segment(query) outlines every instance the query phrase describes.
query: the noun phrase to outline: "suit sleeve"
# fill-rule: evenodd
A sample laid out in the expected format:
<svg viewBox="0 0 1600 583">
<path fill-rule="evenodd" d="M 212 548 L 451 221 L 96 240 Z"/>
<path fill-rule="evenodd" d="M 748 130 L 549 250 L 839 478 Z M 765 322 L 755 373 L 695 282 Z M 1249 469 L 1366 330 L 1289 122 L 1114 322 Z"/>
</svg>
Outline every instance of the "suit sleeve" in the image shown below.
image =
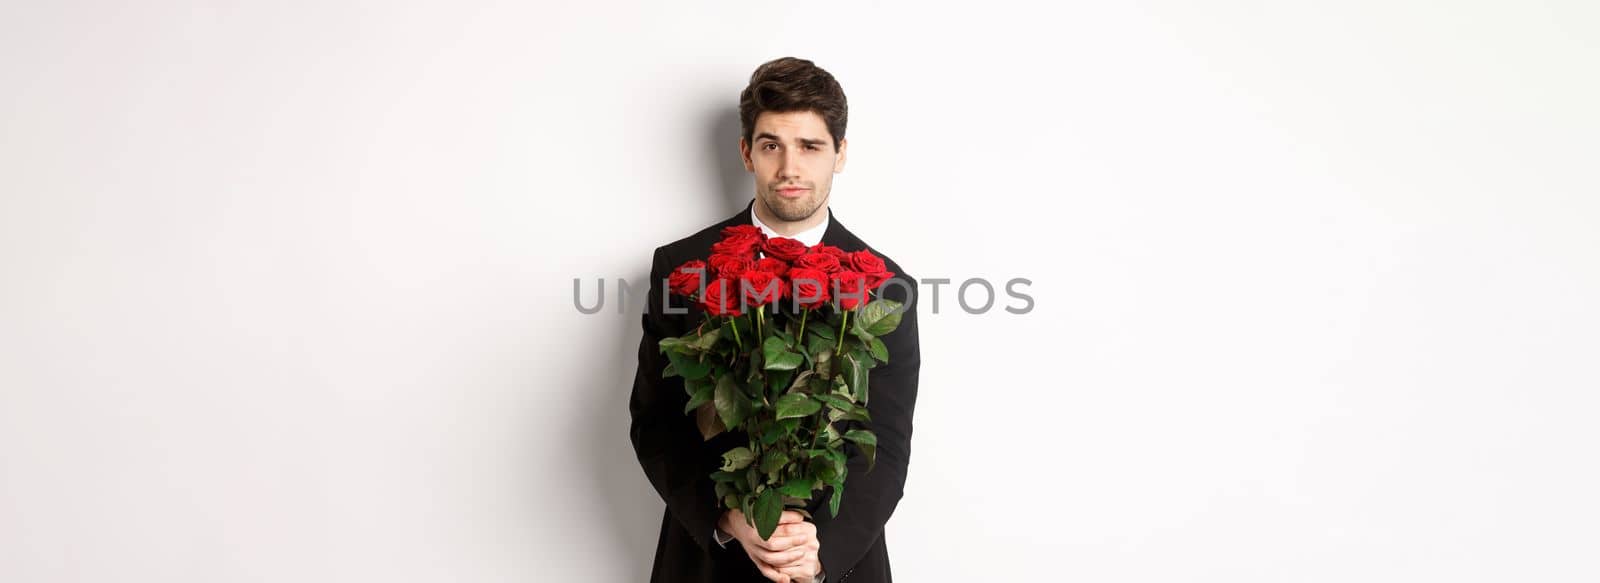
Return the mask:
<svg viewBox="0 0 1600 583">
<path fill-rule="evenodd" d="M 667 362 L 658 345 L 660 339 L 685 334 L 684 315 L 668 314 L 663 311 L 664 297 L 676 309 L 685 307 L 685 298 L 667 294 L 664 279 L 675 266 L 668 265 L 663 249 L 659 248 L 654 253 L 646 303 L 642 317 L 643 334 L 640 342 L 636 375 L 629 402 L 631 421 L 630 436 L 637 458 L 649 481 L 664 501 L 670 514 L 679 522 L 701 548 L 708 551 L 721 548 L 712 539 L 719 513 L 713 484 L 699 454 L 703 441 L 691 417 L 682 411 L 688 400 L 681 377 L 662 378 Z"/>
<path fill-rule="evenodd" d="M 900 327 L 882 338 L 889 352 L 890 359 L 869 372 L 867 406 L 873 421 L 865 426 L 875 432 L 878 442 L 875 464 L 871 472 L 866 471 L 865 456 L 852 444 L 847 445 L 847 473 L 838 516 L 832 517 L 824 505 L 815 515 L 820 546 L 819 557 L 823 569 L 829 574 L 844 577 L 877 541 L 902 496 L 910 459 L 913 413 L 917 395 L 920 360 L 915 279 L 903 274 L 896 277 L 908 285 L 885 285 L 881 296 L 905 303 Z"/>
</svg>

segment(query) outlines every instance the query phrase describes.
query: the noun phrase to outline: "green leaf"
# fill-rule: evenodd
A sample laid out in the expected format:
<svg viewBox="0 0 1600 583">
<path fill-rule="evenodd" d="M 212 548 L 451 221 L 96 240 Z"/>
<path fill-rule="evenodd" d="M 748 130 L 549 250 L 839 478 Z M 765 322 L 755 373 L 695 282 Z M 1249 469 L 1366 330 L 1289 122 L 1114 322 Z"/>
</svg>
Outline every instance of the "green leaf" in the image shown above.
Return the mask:
<svg viewBox="0 0 1600 583">
<path fill-rule="evenodd" d="M 754 453 L 748 447 L 738 447 L 725 452 L 722 456 L 723 460 L 722 471 L 734 471 L 746 468 L 752 463 L 755 457 Z"/>
<path fill-rule="evenodd" d="M 697 350 L 704 351 L 710 350 L 721 336 L 721 329 L 712 329 L 699 335 L 690 341 L 686 343 L 686 346 Z"/>
<path fill-rule="evenodd" d="M 812 336 L 806 347 L 806 351 L 815 361 L 825 351 L 831 351 L 835 344 L 834 340 L 816 336 Z"/>
<path fill-rule="evenodd" d="M 777 490 L 767 489 L 761 493 L 754 505 L 755 519 L 757 531 L 763 540 L 768 540 L 775 530 L 781 517 L 783 506 L 781 495 Z"/>
<path fill-rule="evenodd" d="M 796 375 L 794 370 L 771 371 L 767 376 L 768 393 L 775 396 L 784 392 L 787 388 L 791 386 L 792 378 Z"/>
<path fill-rule="evenodd" d="M 823 394 L 819 395 L 813 395 L 814 398 L 833 408 L 848 411 L 856 406 L 853 402 L 846 398 L 841 396 L 829 394 Z"/>
<path fill-rule="evenodd" d="M 792 370 L 798 367 L 804 362 L 804 358 L 798 353 L 785 351 L 772 357 L 768 358 L 764 365 L 765 370 Z"/>
<path fill-rule="evenodd" d="M 677 375 L 675 363 L 670 362 L 663 368 L 662 377 L 665 378 L 669 378 Z"/>
<path fill-rule="evenodd" d="M 754 383 L 755 379 L 762 375 L 762 366 L 765 361 L 761 348 L 757 347 L 750 350 L 745 354 L 748 365 L 746 377 L 746 384 Z"/>
<path fill-rule="evenodd" d="M 837 327 L 837 324 L 831 324 L 827 322 L 821 322 L 813 321 L 807 325 L 807 331 L 826 339 L 831 342 L 835 340 L 836 336 L 833 328 Z"/>
<path fill-rule="evenodd" d="M 834 463 L 837 473 L 841 479 L 845 475 L 847 460 L 845 453 L 838 449 L 826 449 L 826 457 Z"/>
<path fill-rule="evenodd" d="M 832 493 L 829 504 L 829 509 L 832 516 L 837 517 L 841 501 L 842 501 L 843 483 L 831 484 L 832 488 Z"/>
<path fill-rule="evenodd" d="M 860 318 L 851 321 L 849 333 L 864 342 L 870 341 L 875 338 L 867 329 L 865 325 Z"/>
<path fill-rule="evenodd" d="M 870 347 L 856 346 L 850 352 L 865 368 L 869 370 L 878 366 L 878 361 L 870 355 Z"/>
<path fill-rule="evenodd" d="M 838 476 L 838 470 L 836 465 L 832 460 L 825 457 L 815 457 L 811 459 L 808 469 L 811 475 L 823 481 L 830 482 L 835 481 Z"/>
<path fill-rule="evenodd" d="M 774 406 L 777 419 L 783 419 L 803 417 L 816 413 L 821 407 L 820 403 L 811 399 L 808 395 L 800 393 L 789 393 L 780 398 Z"/>
<path fill-rule="evenodd" d="M 849 386 L 856 401 L 862 401 L 867 393 L 868 375 L 868 368 L 859 358 L 856 354 L 845 354 L 843 358 L 845 365 L 842 372 L 845 376 L 845 382 Z"/>
<path fill-rule="evenodd" d="M 771 475 L 782 469 L 789 461 L 788 457 L 783 451 L 775 450 L 768 450 L 763 456 L 761 467 L 761 472 Z"/>
<path fill-rule="evenodd" d="M 707 441 L 727 430 L 716 411 L 714 405 L 710 404 L 702 404 L 695 412 L 696 420 L 696 424 L 702 436 L 703 440 Z"/>
<path fill-rule="evenodd" d="M 888 349 L 882 340 L 878 338 L 872 338 L 868 343 L 868 348 L 872 356 L 881 362 L 887 362 L 889 359 Z"/>
<path fill-rule="evenodd" d="M 779 440 L 788 433 L 782 423 L 774 423 L 767 427 L 760 437 L 760 441 L 762 445 L 771 445 Z"/>
<path fill-rule="evenodd" d="M 719 379 L 714 392 L 714 406 L 725 427 L 730 428 L 737 428 L 749 414 L 753 408 L 750 402 L 736 381 L 730 376 L 724 376 Z"/>
<path fill-rule="evenodd" d="M 815 354 L 815 371 L 818 376 L 825 379 L 832 377 L 835 365 L 835 360 L 832 346 L 826 346 L 819 352 Z"/>
<path fill-rule="evenodd" d="M 787 496 L 791 496 L 802 499 L 806 499 L 810 497 L 815 481 L 809 478 L 802 477 L 791 480 L 779 488 L 779 492 Z"/>
<path fill-rule="evenodd" d="M 669 351 L 667 355 L 676 373 L 688 380 L 704 378 L 710 373 L 712 367 L 709 362 L 701 362 L 697 357 Z"/>
<path fill-rule="evenodd" d="M 867 408 L 860 405 L 853 405 L 840 419 L 848 421 L 852 421 L 871 422 L 870 412 Z"/>
<path fill-rule="evenodd" d="M 870 302 L 856 311 L 857 322 L 861 324 L 862 329 L 873 336 L 883 336 L 893 331 L 899 326 L 903 313 L 900 309 L 903 303 L 885 298 L 881 298 Z"/>
<path fill-rule="evenodd" d="M 782 338 L 774 336 L 767 338 L 762 347 L 765 364 L 764 368 L 768 370 L 791 370 L 798 367 L 803 361 L 803 357 L 797 353 L 790 351 Z"/>
<path fill-rule="evenodd" d="M 786 390 L 787 391 L 804 391 L 807 387 L 807 379 L 811 377 L 814 373 L 812 370 L 803 370 L 794 378 Z"/>
<path fill-rule="evenodd" d="M 875 454 L 877 442 L 875 434 L 869 431 L 860 429 L 854 429 L 845 433 L 844 438 L 857 444 L 857 445 L 867 457 L 867 471 L 871 471 L 875 463 Z"/>
<path fill-rule="evenodd" d="M 692 412 L 701 405 L 711 400 L 713 396 L 713 389 L 711 385 L 702 383 L 692 386 L 689 400 L 683 410 L 685 414 Z"/>
</svg>

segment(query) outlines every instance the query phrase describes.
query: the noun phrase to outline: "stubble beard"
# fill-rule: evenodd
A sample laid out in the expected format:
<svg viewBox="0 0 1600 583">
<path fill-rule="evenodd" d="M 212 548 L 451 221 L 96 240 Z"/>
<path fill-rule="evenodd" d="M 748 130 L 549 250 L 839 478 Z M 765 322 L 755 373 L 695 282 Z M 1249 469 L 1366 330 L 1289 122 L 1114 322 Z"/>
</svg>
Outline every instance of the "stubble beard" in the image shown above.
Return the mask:
<svg viewBox="0 0 1600 583">
<path fill-rule="evenodd" d="M 811 190 L 812 196 L 798 200 L 792 200 L 784 199 L 774 191 L 767 198 L 767 205 L 776 217 L 785 222 L 799 222 L 810 218 L 822 207 L 822 203 L 826 200 L 826 195 L 816 196 L 816 190 Z"/>
</svg>

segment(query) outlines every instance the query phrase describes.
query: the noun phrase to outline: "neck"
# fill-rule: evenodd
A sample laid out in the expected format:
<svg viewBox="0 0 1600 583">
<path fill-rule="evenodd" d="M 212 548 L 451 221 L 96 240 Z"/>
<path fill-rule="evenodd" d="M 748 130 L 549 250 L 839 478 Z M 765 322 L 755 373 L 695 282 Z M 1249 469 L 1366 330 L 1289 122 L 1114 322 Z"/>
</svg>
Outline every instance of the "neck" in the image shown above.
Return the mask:
<svg viewBox="0 0 1600 583">
<path fill-rule="evenodd" d="M 828 208 L 826 204 L 820 207 L 809 217 L 800 221 L 784 221 L 780 219 L 758 198 L 754 206 L 755 213 L 761 222 L 783 236 L 789 237 L 821 224 L 827 218 Z"/>
</svg>

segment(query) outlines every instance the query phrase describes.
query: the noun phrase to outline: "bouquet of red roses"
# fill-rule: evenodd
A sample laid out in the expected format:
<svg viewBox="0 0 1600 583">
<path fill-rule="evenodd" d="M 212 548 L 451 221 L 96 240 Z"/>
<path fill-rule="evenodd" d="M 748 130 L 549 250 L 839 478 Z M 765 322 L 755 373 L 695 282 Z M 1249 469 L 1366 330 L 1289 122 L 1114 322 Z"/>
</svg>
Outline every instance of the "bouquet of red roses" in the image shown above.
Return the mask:
<svg viewBox="0 0 1600 583">
<path fill-rule="evenodd" d="M 711 475 L 722 508 L 740 509 L 764 539 L 772 535 L 785 508 L 803 510 L 815 493 L 831 486 L 830 513 L 837 515 L 846 476 L 845 442 L 853 443 L 866 456 L 869 472 L 875 459 L 876 437 L 869 429 L 835 427 L 868 424 L 868 371 L 890 357 L 881 337 L 898 328 L 902 303 L 873 296 L 891 276 L 883 260 L 866 249 L 850 252 L 824 244 L 809 246 L 790 238 L 769 238 L 753 224 L 725 228 L 707 260 L 691 260 L 676 268 L 667 281 L 671 291 L 701 305 L 706 317 L 696 330 L 682 337 L 661 339 L 660 348 L 670 360 L 663 376 L 681 376 L 689 398 L 684 413 L 694 413 L 702 436 L 707 440 L 726 430 L 742 431 L 749 441 L 722 454 L 723 466 Z"/>
</svg>

